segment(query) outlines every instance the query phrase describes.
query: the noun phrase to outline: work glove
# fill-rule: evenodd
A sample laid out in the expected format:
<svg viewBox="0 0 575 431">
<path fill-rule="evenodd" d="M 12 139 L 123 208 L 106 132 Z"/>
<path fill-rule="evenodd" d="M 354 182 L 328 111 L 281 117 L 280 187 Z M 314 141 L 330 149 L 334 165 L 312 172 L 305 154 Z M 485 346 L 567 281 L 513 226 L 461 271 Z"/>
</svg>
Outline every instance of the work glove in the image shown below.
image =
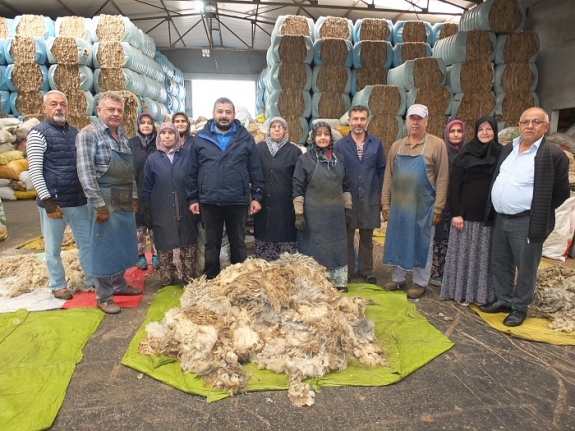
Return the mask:
<svg viewBox="0 0 575 431">
<path fill-rule="evenodd" d="M 387 222 L 389 217 L 389 210 L 382 210 L 382 217 L 384 222 Z"/>
<path fill-rule="evenodd" d="M 305 229 L 305 222 L 304 215 L 302 214 L 296 214 L 295 219 L 295 227 L 299 232 L 303 232 Z"/>
<path fill-rule="evenodd" d="M 109 214 L 108 210 L 106 206 L 101 206 L 103 207 L 95 207 L 95 211 L 96 215 L 95 222 L 99 224 L 106 222 L 109 218 Z"/>
<path fill-rule="evenodd" d="M 62 219 L 63 215 L 62 211 L 58 204 L 55 203 L 51 198 L 52 197 L 47 197 L 49 198 L 43 199 L 44 207 L 46 211 L 48 217 L 54 219 Z"/>
<path fill-rule="evenodd" d="M 348 208 L 345 208 L 345 214 L 346 228 L 349 229 L 352 224 L 353 218 L 352 209 Z"/>
</svg>

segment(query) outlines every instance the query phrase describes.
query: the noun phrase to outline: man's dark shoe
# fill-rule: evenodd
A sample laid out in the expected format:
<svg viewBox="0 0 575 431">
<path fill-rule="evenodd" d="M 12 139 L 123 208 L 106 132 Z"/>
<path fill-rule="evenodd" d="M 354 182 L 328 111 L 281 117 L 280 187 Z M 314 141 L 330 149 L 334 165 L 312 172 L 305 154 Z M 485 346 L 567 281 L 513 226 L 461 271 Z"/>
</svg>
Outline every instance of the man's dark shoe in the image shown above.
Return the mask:
<svg viewBox="0 0 575 431">
<path fill-rule="evenodd" d="M 502 312 L 509 313 L 511 312 L 511 308 L 499 300 L 497 298 L 496 300 L 486 304 L 479 307 L 479 310 L 485 313 L 498 313 Z"/>
<path fill-rule="evenodd" d="M 348 290 L 347 286 L 336 286 L 336 289 L 341 292 L 348 292 Z"/>
<path fill-rule="evenodd" d="M 390 291 L 401 290 L 405 290 L 406 288 L 406 283 L 405 281 L 399 282 L 390 281 L 383 284 L 385 285 L 382 286 L 384 290 Z"/>
<path fill-rule="evenodd" d="M 143 290 L 139 288 L 136 288 L 129 286 L 121 291 L 115 292 L 114 291 L 114 295 L 127 296 L 135 296 L 139 295 L 143 293 Z"/>
<path fill-rule="evenodd" d="M 53 290 L 52 292 L 55 298 L 59 299 L 68 300 L 73 298 L 73 294 L 66 288 L 61 288 L 63 289 Z"/>
<path fill-rule="evenodd" d="M 524 321 L 526 319 L 527 313 L 516 310 L 514 310 L 504 319 L 503 323 L 505 326 L 512 327 L 520 326 Z"/>
<path fill-rule="evenodd" d="M 368 274 L 364 276 L 364 278 L 365 282 L 376 285 L 377 283 L 377 278 L 372 274 Z"/>
</svg>

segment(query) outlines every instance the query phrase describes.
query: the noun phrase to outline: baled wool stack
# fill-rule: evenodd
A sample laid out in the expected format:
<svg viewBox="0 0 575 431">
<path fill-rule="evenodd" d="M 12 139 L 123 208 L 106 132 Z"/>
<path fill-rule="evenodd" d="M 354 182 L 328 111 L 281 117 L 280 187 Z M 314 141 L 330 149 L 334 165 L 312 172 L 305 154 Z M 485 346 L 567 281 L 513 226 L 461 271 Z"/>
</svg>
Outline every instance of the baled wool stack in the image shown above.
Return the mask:
<svg viewBox="0 0 575 431">
<path fill-rule="evenodd" d="M 528 315 L 531 317 L 542 317 L 551 320 L 547 327 L 556 331 L 571 333 L 575 330 L 575 270 L 569 268 L 558 266 L 551 266 L 538 268 L 536 287 L 533 301 L 529 308 Z"/>
<path fill-rule="evenodd" d="M 418 58 L 429 57 L 432 55 L 431 46 L 433 42 L 433 30 L 430 23 L 422 21 L 397 21 L 393 27 L 393 67 L 399 66 L 409 60 L 413 60 Z"/>
</svg>

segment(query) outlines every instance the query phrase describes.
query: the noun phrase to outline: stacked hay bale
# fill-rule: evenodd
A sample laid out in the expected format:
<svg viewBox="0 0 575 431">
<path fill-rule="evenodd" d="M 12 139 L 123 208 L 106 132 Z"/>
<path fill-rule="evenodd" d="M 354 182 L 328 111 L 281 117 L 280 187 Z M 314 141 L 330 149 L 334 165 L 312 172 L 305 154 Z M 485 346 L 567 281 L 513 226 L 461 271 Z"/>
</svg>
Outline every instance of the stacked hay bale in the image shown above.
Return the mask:
<svg viewBox="0 0 575 431">
<path fill-rule="evenodd" d="M 467 140 L 473 137 L 475 120 L 486 115 L 493 115 L 495 106 L 495 94 L 491 91 L 493 84 L 493 67 L 492 62 L 495 57 L 496 35 L 492 32 L 477 30 L 461 32 L 436 42 L 433 49 L 434 57 L 440 58 L 448 65 L 447 72 L 447 82 L 454 95 L 451 116 L 461 120 L 465 123 L 467 131 Z"/>
<path fill-rule="evenodd" d="M 403 116 L 406 110 L 406 95 L 405 90 L 398 86 L 386 85 L 377 85 L 373 86 L 366 86 L 363 90 L 356 93 L 353 99 L 353 105 L 364 105 L 370 110 L 371 116 L 369 127 L 369 133 L 380 138 L 384 144 L 385 154 L 388 154 L 392 143 L 403 136 L 404 128 Z"/>
<path fill-rule="evenodd" d="M 448 119 L 451 110 L 452 98 L 452 94 L 449 88 L 444 85 L 446 80 L 446 68 L 444 62 L 439 58 L 429 57 L 406 61 L 404 64 L 390 70 L 388 74 L 388 84 L 398 86 L 407 92 L 406 98 L 407 107 L 417 103 L 426 105 L 429 111 L 429 115 L 427 131 L 432 134 L 442 138 Z"/>
<path fill-rule="evenodd" d="M 2 17 L 0 17 L 0 118 L 5 118 L 11 113 L 10 100 L 10 89 L 9 89 L 5 79 L 6 73 L 6 67 L 5 46 L 7 38 L 14 35 L 13 20 Z"/>
<path fill-rule="evenodd" d="M 437 41 L 441 40 L 454 35 L 458 33 L 459 27 L 457 23 L 443 22 L 445 23 L 437 23 L 432 26 L 433 40 L 433 47 Z"/>
<path fill-rule="evenodd" d="M 392 53 L 393 53 L 391 41 L 393 27 L 391 21 L 384 19 L 375 19 L 367 18 L 357 20 L 354 26 L 353 33 L 353 65 L 351 85 L 351 94 L 353 95 L 358 91 L 362 90 L 369 85 L 386 85 L 387 81 L 387 72 L 392 64 Z"/>
<path fill-rule="evenodd" d="M 310 92 L 312 76 L 310 65 L 314 55 L 312 39 L 313 21 L 305 17 L 288 15 L 279 17 L 276 23 L 271 36 L 271 44 L 267 54 L 267 64 L 269 69 L 266 78 L 265 114 L 266 118 L 280 116 L 287 120 L 290 141 L 301 144 L 306 142 L 308 131 L 308 118 L 311 114 L 312 101 Z"/>
<path fill-rule="evenodd" d="M 433 43 L 433 31 L 430 23 L 422 21 L 397 21 L 393 28 L 393 67 L 399 66 L 409 60 L 426 57 L 432 56 L 431 46 Z"/>
<path fill-rule="evenodd" d="M 317 119 L 321 118 L 330 119 L 340 118 L 349 109 L 351 102 L 349 95 L 351 88 L 351 72 L 353 48 L 352 41 L 353 27 L 351 21 L 345 18 L 329 17 L 320 17 L 314 28 L 314 60 L 315 66 L 313 74 L 312 88 L 314 92 L 312 99 L 312 118 Z"/>
</svg>

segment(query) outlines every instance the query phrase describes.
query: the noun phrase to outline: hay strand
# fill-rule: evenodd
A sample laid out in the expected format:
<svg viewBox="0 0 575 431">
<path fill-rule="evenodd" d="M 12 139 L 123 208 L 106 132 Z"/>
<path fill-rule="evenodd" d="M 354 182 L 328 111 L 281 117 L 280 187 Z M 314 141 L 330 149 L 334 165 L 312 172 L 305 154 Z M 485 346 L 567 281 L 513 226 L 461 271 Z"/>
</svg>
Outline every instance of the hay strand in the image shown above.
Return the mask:
<svg viewBox="0 0 575 431">
<path fill-rule="evenodd" d="M 377 116 L 385 115 L 390 116 L 396 116 L 399 110 L 401 103 L 401 98 L 398 86 L 378 85 L 372 89 L 369 102 L 369 106 L 372 115 Z"/>
<path fill-rule="evenodd" d="M 404 42 L 401 46 L 402 60 L 402 64 L 409 60 L 414 60 L 419 58 L 423 58 L 427 57 L 426 44 L 421 42 Z"/>
<path fill-rule="evenodd" d="M 281 63 L 279 67 L 278 74 L 278 81 L 282 89 L 286 89 L 303 90 L 305 85 L 306 77 L 306 68 L 305 64 L 287 63 Z"/>
<path fill-rule="evenodd" d="M 91 124 L 91 122 L 90 117 L 83 115 L 70 115 L 67 117 L 69 124 L 70 124 L 74 126 L 79 130 L 81 130 L 85 127 Z"/>
<path fill-rule="evenodd" d="M 115 42 L 123 41 L 125 37 L 125 27 L 123 17 L 118 15 L 100 15 L 99 21 L 96 30 L 96 34 L 100 41 L 117 41 Z"/>
<path fill-rule="evenodd" d="M 457 118 L 469 119 L 473 119 L 472 126 L 474 126 L 475 120 L 483 116 L 489 115 L 493 111 L 495 104 L 495 99 L 493 94 L 490 90 L 485 91 L 474 91 L 466 93 L 464 92 L 457 111 Z"/>
<path fill-rule="evenodd" d="M 129 137 L 136 135 L 136 124 L 139 104 L 138 99 L 135 94 L 125 90 L 120 91 L 116 91 L 124 98 L 124 115 L 122 125 L 126 132 Z"/>
<path fill-rule="evenodd" d="M 305 42 L 304 37 L 300 36 L 293 36 L 287 35 L 282 38 L 278 47 L 278 51 L 280 62 L 285 63 L 304 63 L 307 54 L 307 50 Z"/>
<path fill-rule="evenodd" d="M 42 110 L 43 96 L 40 91 L 19 91 L 17 96 L 15 105 L 20 115 L 28 115 L 36 117 L 38 115 L 42 115 Z"/>
<path fill-rule="evenodd" d="M 326 38 L 331 38 L 350 39 L 350 34 L 348 21 L 346 18 L 334 17 L 327 17 L 323 23 L 319 31 L 320 37 L 321 39 Z"/>
<path fill-rule="evenodd" d="M 520 26 L 522 19 L 522 15 L 516 0 L 495 0 L 492 4 L 488 16 L 489 28 L 496 33 L 512 33 Z"/>
<path fill-rule="evenodd" d="M 77 65 L 58 65 L 55 70 L 53 79 L 56 86 L 59 90 L 66 93 L 71 90 L 78 89 L 81 83 L 79 69 Z"/>
<path fill-rule="evenodd" d="M 333 92 L 344 93 L 346 88 L 348 79 L 348 70 L 345 66 L 331 65 L 322 65 L 319 70 L 316 81 L 317 86 L 321 92 Z"/>
<path fill-rule="evenodd" d="M 513 92 L 511 93 L 506 93 L 502 103 L 502 113 L 496 116 L 496 121 L 504 121 L 507 126 L 516 126 L 518 123 L 523 112 L 528 109 L 534 106 L 534 99 L 531 92 Z"/>
<path fill-rule="evenodd" d="M 20 36 L 37 37 L 45 38 L 45 27 L 45 18 L 40 15 L 35 15 L 25 14 L 21 16 L 21 17 L 16 30 L 16 34 Z"/>
<path fill-rule="evenodd" d="M 482 91 L 490 91 L 493 85 L 493 71 L 491 63 L 487 61 L 471 61 L 462 63 L 460 75 L 460 81 L 463 92 Z"/>
<path fill-rule="evenodd" d="M 422 21 L 405 21 L 402 34 L 403 42 L 421 42 L 426 43 L 427 39 L 426 27 Z"/>
<path fill-rule="evenodd" d="M 345 40 L 341 39 L 333 38 L 326 38 L 321 40 L 320 57 L 324 64 L 335 65 L 344 65 L 348 56 L 348 47 Z"/>
<path fill-rule="evenodd" d="M 396 140 L 398 133 L 398 123 L 395 115 L 383 114 L 376 115 L 374 114 L 371 119 L 368 128 L 369 133 L 381 139 L 384 146 L 385 154 L 389 154 L 391 146 Z"/>
<path fill-rule="evenodd" d="M 441 28 L 439 32 L 438 39 L 439 40 L 452 36 L 458 33 L 459 27 L 458 29 L 458 24 L 454 23 L 444 23 Z"/>
<path fill-rule="evenodd" d="M 318 104 L 318 108 L 319 118 L 325 118 L 330 119 L 335 118 L 339 118 L 345 113 L 346 109 L 343 98 L 342 97 L 342 93 L 330 92 L 323 92 Z"/>
<path fill-rule="evenodd" d="M 31 64 L 35 63 L 36 57 L 36 44 L 34 38 L 29 36 L 17 36 L 19 35 L 13 37 L 10 52 L 15 64 L 22 64 L 26 63 Z"/>
<path fill-rule="evenodd" d="M 360 41 L 386 41 L 390 35 L 390 31 L 388 26 L 388 22 L 386 19 L 368 18 L 364 18 L 361 23 L 360 36 Z"/>
<path fill-rule="evenodd" d="M 278 100 L 277 107 L 280 114 L 284 118 L 288 116 L 293 117 L 302 117 L 305 111 L 305 101 L 301 90 L 281 90 Z"/>
<path fill-rule="evenodd" d="M 15 88 L 19 91 L 40 91 L 44 82 L 42 73 L 39 65 L 34 63 L 25 63 L 23 64 L 15 64 L 12 71 L 12 82 Z"/>
<path fill-rule="evenodd" d="M 447 125 L 449 121 L 448 117 L 441 115 L 434 116 L 430 116 L 428 119 L 427 132 L 438 137 L 442 139 L 444 138 L 444 132 Z"/>
<path fill-rule="evenodd" d="M 302 16 L 288 15 L 285 19 L 280 31 L 280 34 L 284 36 L 286 35 L 295 36 L 310 36 L 310 30 L 306 18 Z"/>
<path fill-rule="evenodd" d="M 387 59 L 387 42 L 383 41 L 362 41 L 361 45 L 360 58 L 361 63 L 363 67 L 371 68 L 382 67 L 386 63 Z"/>
<path fill-rule="evenodd" d="M 414 83 L 416 88 L 422 87 L 441 86 L 443 82 L 444 76 L 438 64 L 437 59 L 431 57 L 426 58 L 422 58 L 414 60 L 413 73 Z"/>
<path fill-rule="evenodd" d="M 472 30 L 467 33 L 466 44 L 466 61 L 485 61 L 489 60 L 490 56 L 493 52 L 494 48 L 489 35 L 489 32 L 480 30 Z"/>
<path fill-rule="evenodd" d="M 287 117 L 283 119 L 285 119 L 288 125 L 288 138 L 290 142 L 296 143 L 296 144 L 300 142 L 303 134 L 302 126 L 298 117 Z"/>
<path fill-rule="evenodd" d="M 86 33 L 85 22 L 85 18 L 78 16 L 67 16 L 62 18 L 61 25 L 60 23 L 59 37 L 71 37 L 84 38 Z"/>
<path fill-rule="evenodd" d="M 85 92 L 81 90 L 69 90 L 66 94 L 68 101 L 69 114 L 76 116 L 84 116 L 87 108 L 87 102 Z"/>
<path fill-rule="evenodd" d="M 125 62 L 125 58 L 123 49 L 120 42 L 105 41 L 107 42 L 100 42 L 97 52 L 97 60 L 100 65 L 101 69 L 108 68 L 122 68 Z"/>
<path fill-rule="evenodd" d="M 74 37 L 58 37 L 54 39 L 54 41 L 51 50 L 51 52 L 55 59 L 57 64 L 68 64 L 66 65 L 78 64 L 78 60 L 77 43 Z M 84 50 L 83 56 L 89 57 L 90 53 L 86 50 Z"/>
<path fill-rule="evenodd" d="M 506 65 L 500 80 L 500 84 L 505 93 L 512 92 L 530 92 L 535 78 L 531 69 L 528 63 L 511 63 Z"/>
<path fill-rule="evenodd" d="M 5 39 L 9 37 L 9 31 L 6 19 L 5 17 L 0 17 L 0 39 Z"/>
<path fill-rule="evenodd" d="M 503 50 L 504 63 L 514 63 L 529 62 L 532 57 L 537 53 L 537 49 L 536 34 L 531 31 L 527 31 L 517 34 L 512 34 L 507 36 Z"/>
<path fill-rule="evenodd" d="M 417 87 L 417 94 L 414 103 L 426 105 L 428 109 L 430 118 L 438 116 L 444 116 L 449 107 L 451 100 L 451 96 L 448 89 L 443 86 L 433 86 L 429 87 Z"/>
<path fill-rule="evenodd" d="M 371 85 L 387 85 L 387 73 L 385 69 L 381 67 L 363 67 L 365 68 L 356 69 L 356 92 L 363 90 L 366 86 Z"/>
<path fill-rule="evenodd" d="M 100 89 L 100 92 L 111 91 L 117 91 L 124 90 L 126 85 L 125 76 L 122 69 L 101 69 L 98 79 L 98 85 Z"/>
</svg>

